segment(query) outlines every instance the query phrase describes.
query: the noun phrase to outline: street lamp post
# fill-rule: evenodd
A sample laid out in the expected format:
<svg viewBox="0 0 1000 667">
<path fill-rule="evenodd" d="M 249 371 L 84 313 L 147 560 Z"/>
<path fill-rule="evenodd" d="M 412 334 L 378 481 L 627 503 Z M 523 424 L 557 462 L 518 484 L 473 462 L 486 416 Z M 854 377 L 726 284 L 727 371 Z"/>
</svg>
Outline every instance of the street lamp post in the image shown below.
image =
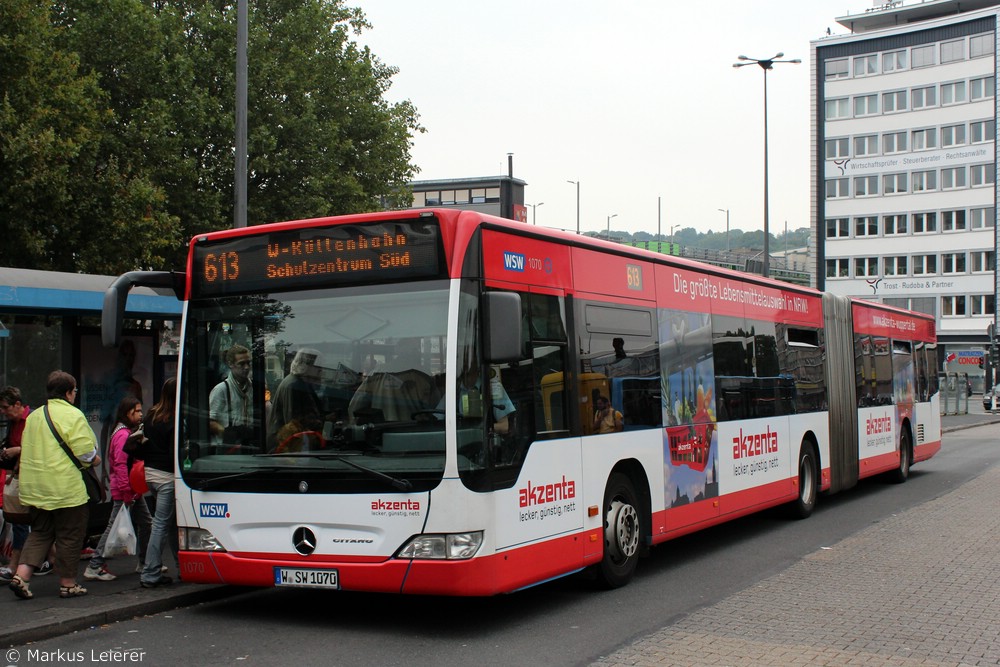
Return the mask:
<svg viewBox="0 0 1000 667">
<path fill-rule="evenodd" d="M 730 213 L 729 209 L 721 209 L 721 207 L 718 211 L 726 213 L 726 235 L 727 245 L 726 249 L 728 253 L 730 250 Z"/>
<path fill-rule="evenodd" d="M 531 206 L 532 210 L 532 224 L 535 225 L 537 224 L 536 215 L 536 207 L 544 205 L 544 202 L 541 202 L 537 204 L 528 204 L 526 205 Z"/>
<path fill-rule="evenodd" d="M 763 91 L 764 109 L 764 245 L 762 276 L 768 277 L 769 273 L 769 205 L 768 182 L 768 134 L 767 111 L 767 71 L 773 68 L 773 63 L 792 63 L 797 64 L 801 63 L 801 59 L 777 60 L 785 55 L 781 51 L 769 59 L 756 59 L 741 55 L 737 57 L 740 62 L 733 64 L 733 68 L 739 68 L 747 65 L 756 64 L 760 66 L 764 73 L 763 81 L 764 85 Z"/>
<path fill-rule="evenodd" d="M 567 180 L 567 182 L 576 185 L 576 232 L 579 236 L 580 232 L 580 181 Z"/>
<path fill-rule="evenodd" d="M 607 230 L 606 237 L 610 242 L 610 220 L 613 218 L 618 216 L 618 214 L 612 214 L 607 217 Z"/>
</svg>

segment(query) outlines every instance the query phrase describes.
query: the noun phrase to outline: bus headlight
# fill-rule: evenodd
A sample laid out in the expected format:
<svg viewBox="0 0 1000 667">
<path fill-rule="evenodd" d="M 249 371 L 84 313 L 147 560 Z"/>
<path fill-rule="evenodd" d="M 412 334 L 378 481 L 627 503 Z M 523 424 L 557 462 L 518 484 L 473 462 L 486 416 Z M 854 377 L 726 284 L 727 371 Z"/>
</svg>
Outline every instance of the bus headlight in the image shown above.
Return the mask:
<svg viewBox="0 0 1000 667">
<path fill-rule="evenodd" d="M 227 551 L 209 530 L 198 528 L 181 527 L 178 529 L 179 537 L 179 549 L 187 551 Z"/>
<path fill-rule="evenodd" d="M 474 531 L 465 533 L 443 534 L 431 534 L 419 535 L 412 538 L 396 553 L 396 558 L 458 560 L 471 558 L 477 553 L 483 542 L 483 531 Z"/>
</svg>

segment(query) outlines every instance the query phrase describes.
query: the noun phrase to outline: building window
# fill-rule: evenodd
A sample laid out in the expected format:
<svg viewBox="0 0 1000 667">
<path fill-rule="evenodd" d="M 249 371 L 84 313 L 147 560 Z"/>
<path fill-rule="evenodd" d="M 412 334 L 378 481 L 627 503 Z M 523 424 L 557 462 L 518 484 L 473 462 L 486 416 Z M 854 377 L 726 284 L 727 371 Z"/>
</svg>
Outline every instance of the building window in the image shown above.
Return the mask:
<svg viewBox="0 0 1000 667">
<path fill-rule="evenodd" d="M 936 219 L 936 212 L 924 212 L 920 213 L 912 213 L 913 233 L 917 234 L 922 233 L 932 233 L 937 231 Z"/>
<path fill-rule="evenodd" d="M 927 255 L 914 255 L 912 258 L 912 269 L 913 275 L 929 275 L 937 273 L 936 260 L 936 255 L 929 254 Z"/>
<path fill-rule="evenodd" d="M 863 135 L 855 137 L 854 142 L 854 153 L 855 157 L 860 157 L 874 155 L 878 154 L 878 135 Z"/>
<path fill-rule="evenodd" d="M 966 187 L 966 172 L 965 167 L 954 167 L 952 168 L 945 168 L 941 170 L 941 189 L 954 189 Z"/>
<path fill-rule="evenodd" d="M 942 296 L 942 316 L 965 316 L 966 312 L 966 301 L 965 296 Z"/>
<path fill-rule="evenodd" d="M 973 295 L 969 297 L 970 311 L 972 315 L 994 315 L 995 311 L 994 306 L 995 300 L 992 294 L 985 294 L 981 295 Z"/>
<path fill-rule="evenodd" d="M 936 86 L 929 86 L 925 87 L 911 89 L 911 109 L 914 110 L 936 106 Z"/>
<path fill-rule="evenodd" d="M 971 178 L 971 183 L 973 187 L 979 186 L 990 185 L 995 182 L 995 166 L 993 163 L 970 166 Z"/>
<path fill-rule="evenodd" d="M 965 209 L 949 210 L 941 212 L 942 232 L 956 231 L 962 231 L 966 229 Z"/>
<path fill-rule="evenodd" d="M 847 59 L 846 59 L 830 60 L 826 61 L 825 66 L 825 76 L 826 80 L 830 80 L 849 77 L 849 64 Z"/>
<path fill-rule="evenodd" d="M 995 48 L 995 38 L 992 32 L 986 34 L 974 36 L 970 38 L 970 57 L 975 58 L 994 54 Z"/>
<path fill-rule="evenodd" d="M 884 276 L 903 276 L 907 275 L 907 256 L 890 256 L 884 258 Z"/>
<path fill-rule="evenodd" d="M 995 224 L 995 207 L 988 207 L 986 208 L 975 208 L 971 209 L 969 214 L 971 230 L 994 228 Z"/>
<path fill-rule="evenodd" d="M 970 99 L 974 101 L 981 99 L 991 98 L 995 97 L 995 77 L 989 76 L 990 77 L 979 78 L 971 80 L 969 85 L 970 89 Z"/>
<path fill-rule="evenodd" d="M 965 59 L 965 39 L 943 42 L 941 42 L 940 49 L 941 56 L 940 60 L 941 64 L 959 61 Z"/>
<path fill-rule="evenodd" d="M 941 84 L 941 105 L 947 105 L 961 103 L 966 101 L 966 85 L 964 81 L 954 82 Z"/>
<path fill-rule="evenodd" d="M 884 73 L 906 69 L 907 63 L 907 53 L 904 49 L 899 51 L 889 52 L 883 54 L 883 71 Z"/>
<path fill-rule="evenodd" d="M 980 143 L 993 141 L 996 135 L 994 118 L 989 120 L 970 122 L 970 139 L 971 143 Z"/>
<path fill-rule="evenodd" d="M 883 195 L 902 194 L 908 192 L 907 177 L 907 173 L 898 173 L 896 174 L 887 174 L 883 176 Z"/>
<path fill-rule="evenodd" d="M 911 68 L 918 68 L 932 66 L 935 64 L 935 50 L 934 45 L 928 45 L 924 46 L 911 48 Z"/>
<path fill-rule="evenodd" d="M 878 114 L 878 94 L 858 96 L 854 98 L 854 115 L 857 117 Z"/>
<path fill-rule="evenodd" d="M 825 108 L 826 111 L 825 116 L 826 120 L 834 120 L 850 117 L 850 111 L 849 98 L 842 98 L 826 101 Z"/>
<path fill-rule="evenodd" d="M 941 258 L 941 266 L 942 274 L 949 274 L 966 273 L 966 256 L 965 252 L 959 252 L 957 253 L 942 253 Z"/>
<path fill-rule="evenodd" d="M 867 55 L 854 58 L 854 77 L 870 76 L 878 73 L 878 55 Z"/>
<path fill-rule="evenodd" d="M 936 172 L 932 170 L 916 172 L 912 173 L 911 190 L 913 193 L 936 190 L 937 188 Z"/>
<path fill-rule="evenodd" d="M 965 124 L 952 125 L 941 127 L 941 146 L 946 147 L 958 145 L 962 145 L 966 143 L 966 129 Z"/>
<path fill-rule="evenodd" d="M 826 259 L 826 277 L 831 278 L 845 278 L 849 277 L 849 264 L 847 258 L 840 258 L 836 259 Z"/>
<path fill-rule="evenodd" d="M 878 175 L 855 177 L 854 181 L 855 197 L 868 197 L 878 195 Z"/>
<path fill-rule="evenodd" d="M 840 178 L 838 179 L 830 179 L 826 180 L 825 185 L 826 198 L 828 199 L 845 198 L 850 196 L 849 183 L 849 178 Z"/>
<path fill-rule="evenodd" d="M 833 218 L 826 220 L 826 238 L 845 238 L 849 237 L 849 218 Z"/>
<path fill-rule="evenodd" d="M 995 267 L 995 255 L 993 251 L 970 251 L 970 258 L 971 270 L 973 273 L 992 272 Z"/>
<path fill-rule="evenodd" d="M 921 129 L 912 131 L 912 140 L 911 145 L 913 151 L 936 148 L 936 139 L 937 129 L 929 128 L 931 129 Z"/>
<path fill-rule="evenodd" d="M 855 237 L 878 236 L 878 220 L 876 216 L 869 216 L 867 217 L 857 217 L 854 219 L 855 229 Z"/>
<path fill-rule="evenodd" d="M 826 159 L 848 158 L 850 151 L 849 150 L 850 146 L 849 142 L 849 138 L 843 137 L 845 138 L 829 139 L 825 141 Z"/>
<path fill-rule="evenodd" d="M 855 268 L 855 278 L 870 277 L 878 277 L 878 257 L 859 257 L 854 260 Z"/>
<path fill-rule="evenodd" d="M 883 217 L 883 235 L 901 235 L 907 233 L 907 216 L 904 214 L 898 214 L 896 215 L 887 215 Z"/>
<path fill-rule="evenodd" d="M 903 152 L 907 151 L 908 141 L 907 143 L 908 132 L 904 131 L 888 133 L 883 135 L 883 152 L 887 154 Z"/>
<path fill-rule="evenodd" d="M 889 113 L 901 111 L 906 111 L 907 91 L 895 91 L 893 92 L 883 93 L 883 113 Z"/>
</svg>

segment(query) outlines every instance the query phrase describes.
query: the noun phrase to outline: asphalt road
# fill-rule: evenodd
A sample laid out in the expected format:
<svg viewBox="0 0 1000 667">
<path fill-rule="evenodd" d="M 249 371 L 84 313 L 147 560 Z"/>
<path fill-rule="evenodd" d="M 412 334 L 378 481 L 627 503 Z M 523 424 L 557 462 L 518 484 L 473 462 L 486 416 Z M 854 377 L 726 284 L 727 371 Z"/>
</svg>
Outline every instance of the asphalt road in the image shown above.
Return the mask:
<svg viewBox="0 0 1000 667">
<path fill-rule="evenodd" d="M 1000 460 L 1000 424 L 948 433 L 944 450 L 934 459 L 914 467 L 911 479 L 903 486 L 870 479 L 849 492 L 822 499 L 812 519 L 791 522 L 778 511 L 767 512 L 659 546 L 641 563 L 636 579 L 624 589 L 600 593 L 578 578 L 562 579 L 508 596 L 486 599 L 407 597 L 297 590 L 265 590 L 118 623 L 32 644 L 30 648 L 41 652 L 92 655 L 119 649 L 143 650 L 143 665 L 256 664 L 374 665 L 443 666 L 534 664 L 547 665 L 584 665 L 787 568 L 809 554 L 841 540 L 876 522 L 954 490 Z M 35 664 L 26 660 L 25 646 L 20 664 Z"/>
</svg>

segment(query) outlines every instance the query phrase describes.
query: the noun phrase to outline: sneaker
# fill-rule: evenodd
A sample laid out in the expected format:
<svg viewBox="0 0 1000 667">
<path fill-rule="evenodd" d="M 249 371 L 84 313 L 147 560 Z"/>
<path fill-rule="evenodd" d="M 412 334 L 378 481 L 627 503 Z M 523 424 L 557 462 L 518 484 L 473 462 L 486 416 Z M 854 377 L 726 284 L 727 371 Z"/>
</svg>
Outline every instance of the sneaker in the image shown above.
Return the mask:
<svg viewBox="0 0 1000 667">
<path fill-rule="evenodd" d="M 80 550 L 80 560 L 87 560 L 93 557 L 96 552 L 94 548 L 86 547 Z"/>
<path fill-rule="evenodd" d="M 53 571 L 53 566 L 46 559 L 42 565 L 35 570 L 34 575 L 37 576 L 44 576 L 49 574 Z"/>
<path fill-rule="evenodd" d="M 143 580 L 140 581 L 141 587 L 146 588 L 154 588 L 162 586 L 170 586 L 173 582 L 172 578 L 165 576 L 161 576 L 160 578 L 154 581 L 150 582 Z"/>
<path fill-rule="evenodd" d="M 116 575 L 109 572 L 105 564 L 99 568 L 95 568 L 88 566 L 85 570 L 83 577 L 87 580 L 112 581 L 116 579 Z"/>
<path fill-rule="evenodd" d="M 13 579 L 14 573 L 9 567 L 2 567 L 0 570 L 0 583 L 9 583 Z"/>
</svg>

